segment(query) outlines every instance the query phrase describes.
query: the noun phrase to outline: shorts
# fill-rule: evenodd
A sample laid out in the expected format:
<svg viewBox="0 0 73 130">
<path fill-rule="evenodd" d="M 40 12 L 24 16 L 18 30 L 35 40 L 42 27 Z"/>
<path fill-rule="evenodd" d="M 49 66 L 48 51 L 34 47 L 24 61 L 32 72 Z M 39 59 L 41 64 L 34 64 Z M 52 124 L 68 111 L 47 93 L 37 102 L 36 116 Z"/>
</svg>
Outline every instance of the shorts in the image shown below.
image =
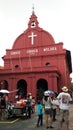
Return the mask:
<svg viewBox="0 0 73 130">
<path fill-rule="evenodd" d="M 67 121 L 69 120 L 69 110 L 62 110 L 61 108 L 60 113 L 60 119 L 61 121 L 64 117 L 65 121 Z"/>
<path fill-rule="evenodd" d="M 48 115 L 52 116 L 52 109 L 50 109 L 46 108 L 45 110 L 45 114 L 49 114 Z"/>
</svg>

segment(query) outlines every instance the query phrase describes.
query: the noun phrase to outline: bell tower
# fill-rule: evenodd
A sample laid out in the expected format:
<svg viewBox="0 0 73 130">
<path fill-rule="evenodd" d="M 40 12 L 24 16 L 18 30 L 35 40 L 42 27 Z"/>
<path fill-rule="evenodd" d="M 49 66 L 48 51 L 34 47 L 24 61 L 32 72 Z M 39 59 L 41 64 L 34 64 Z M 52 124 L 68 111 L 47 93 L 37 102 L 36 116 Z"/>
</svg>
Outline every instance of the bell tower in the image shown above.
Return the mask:
<svg viewBox="0 0 73 130">
<path fill-rule="evenodd" d="M 38 23 L 39 24 L 37 20 L 37 16 L 36 16 L 34 11 L 34 7 L 32 7 L 32 14 L 29 21 L 28 26 L 28 28 L 34 28 L 38 27 Z"/>
</svg>

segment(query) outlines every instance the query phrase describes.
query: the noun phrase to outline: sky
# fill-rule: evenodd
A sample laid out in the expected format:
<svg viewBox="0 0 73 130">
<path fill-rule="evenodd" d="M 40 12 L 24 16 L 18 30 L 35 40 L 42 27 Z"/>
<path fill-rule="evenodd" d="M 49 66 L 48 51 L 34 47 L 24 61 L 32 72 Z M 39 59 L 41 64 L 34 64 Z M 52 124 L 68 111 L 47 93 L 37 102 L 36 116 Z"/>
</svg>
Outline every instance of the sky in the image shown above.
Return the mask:
<svg viewBox="0 0 73 130">
<path fill-rule="evenodd" d="M 61 42 L 65 43 L 64 44 L 63 48 L 64 48 L 71 51 L 72 67 L 72 71 L 73 69 L 73 33 L 73 0 L 0 0 L 0 65 L 4 65 L 2 58 L 6 53 L 6 49 L 11 49 L 13 45 L 13 44 L 17 37 L 27 29 L 28 25 L 29 19 L 32 13 L 32 8 L 34 4 L 34 10 L 39 22 L 39 26 L 50 33 L 53 37 L 56 43 Z M 73 81 L 73 73 L 70 75 L 72 79 Z"/>
</svg>

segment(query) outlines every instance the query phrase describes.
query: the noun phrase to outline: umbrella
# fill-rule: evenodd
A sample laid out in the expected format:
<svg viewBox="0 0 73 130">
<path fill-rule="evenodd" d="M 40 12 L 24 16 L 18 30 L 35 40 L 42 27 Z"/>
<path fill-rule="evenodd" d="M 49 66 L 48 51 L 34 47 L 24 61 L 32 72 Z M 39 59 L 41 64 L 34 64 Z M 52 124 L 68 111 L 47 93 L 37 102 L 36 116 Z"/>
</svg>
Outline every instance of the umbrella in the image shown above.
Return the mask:
<svg viewBox="0 0 73 130">
<path fill-rule="evenodd" d="M 10 93 L 8 90 L 2 89 L 1 88 L 0 93 Z"/>
<path fill-rule="evenodd" d="M 17 92 L 18 90 L 17 88 L 16 90 L 10 91 L 10 93 Z"/>
<path fill-rule="evenodd" d="M 47 90 L 43 93 L 46 94 L 55 94 L 54 91 L 51 90 Z"/>
</svg>

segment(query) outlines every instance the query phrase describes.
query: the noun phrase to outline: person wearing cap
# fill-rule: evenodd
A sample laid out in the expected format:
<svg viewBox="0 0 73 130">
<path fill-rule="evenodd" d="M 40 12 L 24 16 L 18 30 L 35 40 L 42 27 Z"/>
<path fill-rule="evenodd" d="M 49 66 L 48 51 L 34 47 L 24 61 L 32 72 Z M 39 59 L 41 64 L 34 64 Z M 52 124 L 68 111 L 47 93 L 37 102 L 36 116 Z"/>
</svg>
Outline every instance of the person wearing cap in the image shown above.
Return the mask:
<svg viewBox="0 0 73 130">
<path fill-rule="evenodd" d="M 49 94 L 44 94 L 44 107 L 46 120 L 46 129 L 51 128 L 53 128 L 52 123 L 52 100 Z M 49 116 L 50 118 L 49 122 L 48 123 Z M 49 126 L 48 127 L 48 125 L 49 125 Z"/>
<path fill-rule="evenodd" d="M 69 130 L 69 102 L 73 100 L 72 99 L 69 93 L 68 94 L 68 89 L 65 85 L 62 89 L 62 92 L 59 93 L 57 97 L 57 100 L 58 98 L 60 105 L 59 103 L 60 111 L 60 130 L 62 130 L 63 121 L 61 120 L 64 119 L 65 120 L 67 128 L 66 130 Z"/>
</svg>

